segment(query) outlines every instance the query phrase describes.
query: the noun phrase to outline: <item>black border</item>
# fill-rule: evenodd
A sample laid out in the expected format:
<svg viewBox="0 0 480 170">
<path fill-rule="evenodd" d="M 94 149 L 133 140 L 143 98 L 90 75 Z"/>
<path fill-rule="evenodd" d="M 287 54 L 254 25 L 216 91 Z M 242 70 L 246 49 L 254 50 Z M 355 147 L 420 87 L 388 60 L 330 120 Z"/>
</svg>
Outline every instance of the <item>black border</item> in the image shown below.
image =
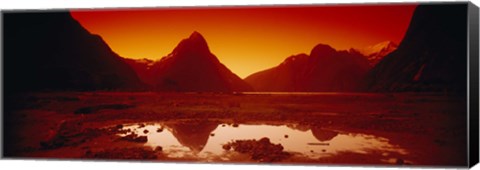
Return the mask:
<svg viewBox="0 0 480 170">
<path fill-rule="evenodd" d="M 469 136 L 468 161 L 469 167 L 472 167 L 479 162 L 479 10 L 477 6 L 471 2 L 469 2 L 468 7 L 468 41 L 469 68 L 468 72 L 469 76 L 469 97 L 467 106 L 469 110 L 468 121 L 469 127 Z"/>
</svg>

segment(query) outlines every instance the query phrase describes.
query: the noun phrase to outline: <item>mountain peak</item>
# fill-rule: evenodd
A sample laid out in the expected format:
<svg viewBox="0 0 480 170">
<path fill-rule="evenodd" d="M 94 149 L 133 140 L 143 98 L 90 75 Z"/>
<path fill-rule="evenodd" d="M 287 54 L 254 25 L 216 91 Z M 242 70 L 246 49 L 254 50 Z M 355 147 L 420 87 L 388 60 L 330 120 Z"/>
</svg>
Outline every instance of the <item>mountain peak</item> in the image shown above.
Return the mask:
<svg viewBox="0 0 480 170">
<path fill-rule="evenodd" d="M 205 39 L 203 37 L 199 32 L 195 31 L 193 32 L 192 32 L 189 38 L 190 39 Z"/>
<path fill-rule="evenodd" d="M 336 50 L 330 46 L 325 44 L 319 44 L 315 46 L 312 50 L 310 54 L 310 56 L 327 56 L 336 52 Z"/>
<path fill-rule="evenodd" d="M 210 53 L 208 45 L 205 39 L 199 32 L 195 31 L 187 38 L 182 40 L 177 46 L 174 50 L 173 52 L 176 53 L 201 54 L 208 54 Z"/>
<path fill-rule="evenodd" d="M 253 86 L 255 90 L 259 91 L 288 92 L 310 92 L 314 91 L 321 92 L 348 91 L 355 91 L 357 86 L 361 81 L 362 77 L 366 74 L 369 68 L 368 61 L 360 55 L 356 54 L 352 54 L 345 51 L 338 51 L 326 44 L 317 44 L 311 51 L 311 55 L 303 54 L 293 55 L 284 60 L 281 64 L 275 67 L 255 73 L 245 78 L 246 82 Z"/>
<path fill-rule="evenodd" d="M 195 31 L 189 36 L 188 40 L 191 41 L 196 42 L 196 44 L 208 45 L 207 44 L 207 43 L 205 39 L 199 32 Z"/>
<path fill-rule="evenodd" d="M 252 87 L 245 82 L 232 72 L 224 65 L 217 58 L 210 50 L 204 37 L 198 32 L 194 31 L 189 37 L 182 40 L 173 51 L 168 56 L 164 57 L 153 65 L 149 76 L 151 76 L 149 83 L 158 90 L 165 91 L 200 91 L 219 92 L 242 91 L 251 91 Z"/>
</svg>

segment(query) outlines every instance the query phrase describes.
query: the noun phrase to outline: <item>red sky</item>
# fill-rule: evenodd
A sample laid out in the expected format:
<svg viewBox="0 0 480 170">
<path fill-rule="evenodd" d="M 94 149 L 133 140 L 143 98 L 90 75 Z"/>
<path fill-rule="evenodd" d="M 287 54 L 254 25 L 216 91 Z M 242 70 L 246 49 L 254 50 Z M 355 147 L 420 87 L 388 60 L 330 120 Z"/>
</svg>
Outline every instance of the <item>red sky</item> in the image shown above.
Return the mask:
<svg viewBox="0 0 480 170">
<path fill-rule="evenodd" d="M 409 24 L 411 17 L 416 6 L 415 4 L 370 5 L 351 6 L 341 5 L 317 6 L 286 6 L 228 7 L 218 7 L 176 8 L 88 10 L 72 11 L 73 17 L 92 33 L 101 35 L 113 50 L 123 57 L 158 59 L 169 54 L 182 39 L 186 38 L 194 31 L 200 32 L 206 39 L 213 54 L 217 56 L 219 60 L 235 73 L 243 78 L 255 72 L 276 66 L 289 56 L 301 53 L 308 53 L 317 44 L 321 43 L 330 45 L 338 50 L 352 48 L 361 48 L 388 40 L 400 43 Z"/>
</svg>

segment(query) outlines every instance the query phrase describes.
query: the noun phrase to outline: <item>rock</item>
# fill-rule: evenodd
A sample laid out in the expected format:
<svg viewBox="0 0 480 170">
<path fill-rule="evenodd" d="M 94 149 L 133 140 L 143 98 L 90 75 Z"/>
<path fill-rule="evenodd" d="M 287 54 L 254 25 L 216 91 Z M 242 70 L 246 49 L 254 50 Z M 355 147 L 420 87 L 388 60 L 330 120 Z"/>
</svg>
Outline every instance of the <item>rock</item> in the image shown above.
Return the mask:
<svg viewBox="0 0 480 170">
<path fill-rule="evenodd" d="M 158 145 L 155 149 L 156 152 L 160 152 L 163 151 L 163 147 L 159 146 Z"/>
<path fill-rule="evenodd" d="M 158 128 L 157 131 L 159 133 L 163 131 L 163 128 Z"/>
<path fill-rule="evenodd" d="M 231 145 L 230 144 L 226 144 L 222 146 L 223 149 L 229 151 L 231 149 Z"/>
<path fill-rule="evenodd" d="M 132 133 L 134 134 L 130 134 L 120 138 L 122 140 L 124 140 L 132 142 L 142 143 L 146 143 L 148 140 L 146 136 L 137 136 L 139 135 Z"/>
<path fill-rule="evenodd" d="M 252 160 L 260 162 L 276 162 L 281 161 L 291 156 L 291 154 L 283 151 L 284 147 L 280 144 L 272 144 L 269 138 L 265 137 L 259 140 L 237 140 L 228 144 L 223 146 L 225 150 L 226 148 L 230 149 L 230 147 L 234 149 L 234 151 L 241 153 L 250 155 Z"/>
</svg>

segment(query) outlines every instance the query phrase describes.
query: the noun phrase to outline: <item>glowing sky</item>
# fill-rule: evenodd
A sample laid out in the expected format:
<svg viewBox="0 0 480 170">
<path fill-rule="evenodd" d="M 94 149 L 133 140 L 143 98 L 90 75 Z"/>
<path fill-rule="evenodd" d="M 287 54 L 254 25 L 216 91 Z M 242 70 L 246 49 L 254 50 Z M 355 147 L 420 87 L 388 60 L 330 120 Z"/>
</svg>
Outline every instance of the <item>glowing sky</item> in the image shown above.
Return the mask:
<svg viewBox="0 0 480 170">
<path fill-rule="evenodd" d="M 328 44 L 337 49 L 361 48 L 388 40 L 400 43 L 409 24 L 411 17 L 416 6 L 415 4 L 402 5 L 387 5 L 341 6 L 337 5 L 321 6 L 232 7 L 186 8 L 128 9 L 94 10 L 72 11 L 73 17 L 92 33 L 101 35 L 111 48 L 122 57 L 139 59 L 140 58 L 158 59 L 169 54 L 182 39 L 186 38 L 194 31 L 198 31 L 205 37 L 212 52 L 233 72 L 243 78 L 255 72 L 276 66 L 289 56 L 301 53 L 309 53 L 312 48 L 319 43 Z"/>
</svg>

